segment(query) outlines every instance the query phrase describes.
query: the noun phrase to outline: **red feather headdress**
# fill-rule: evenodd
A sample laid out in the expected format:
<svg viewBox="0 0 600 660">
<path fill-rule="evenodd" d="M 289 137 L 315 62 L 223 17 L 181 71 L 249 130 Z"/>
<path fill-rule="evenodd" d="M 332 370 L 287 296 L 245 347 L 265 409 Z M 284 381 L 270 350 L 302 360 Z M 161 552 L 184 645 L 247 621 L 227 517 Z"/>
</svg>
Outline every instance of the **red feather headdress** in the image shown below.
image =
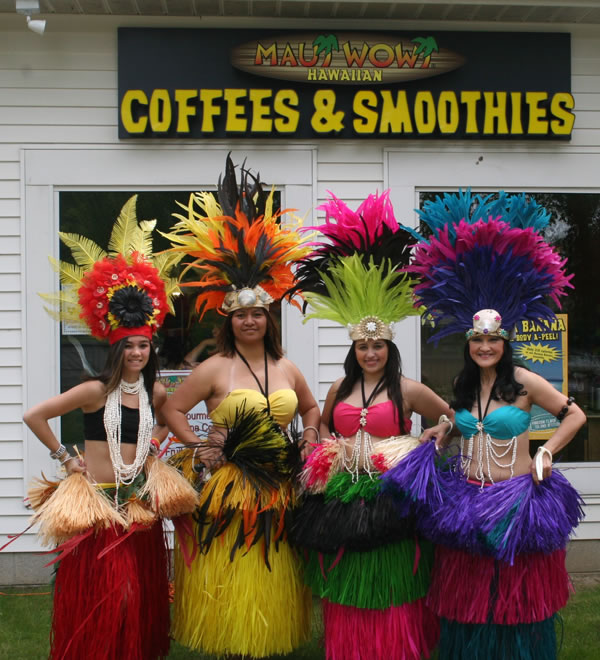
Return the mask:
<svg viewBox="0 0 600 660">
<path fill-rule="evenodd" d="M 126 336 L 141 335 L 151 338 L 153 333 L 160 327 L 167 313 L 173 312 L 171 297 L 179 290 L 176 281 L 169 276 L 171 269 L 181 259 L 179 255 L 165 254 L 153 255 L 151 234 L 157 221 L 137 221 L 135 210 L 137 195 L 126 202 L 112 230 L 107 253 L 93 241 L 76 234 L 59 233 L 60 238 L 71 250 L 75 264 L 51 259 L 52 264 L 60 274 L 62 288 L 59 294 L 39 294 L 56 308 L 46 310 L 55 318 L 75 324 L 85 323 L 93 336 L 99 339 L 108 338 L 111 345 Z"/>
</svg>

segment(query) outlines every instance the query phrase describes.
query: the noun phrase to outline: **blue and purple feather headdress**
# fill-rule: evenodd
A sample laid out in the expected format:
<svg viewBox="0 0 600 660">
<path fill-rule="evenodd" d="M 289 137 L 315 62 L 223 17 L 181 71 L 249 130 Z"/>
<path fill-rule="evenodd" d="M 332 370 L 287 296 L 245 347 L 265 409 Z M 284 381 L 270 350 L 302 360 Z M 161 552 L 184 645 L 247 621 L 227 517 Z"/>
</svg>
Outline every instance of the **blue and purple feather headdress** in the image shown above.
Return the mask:
<svg viewBox="0 0 600 660">
<path fill-rule="evenodd" d="M 560 309 L 560 299 L 571 286 L 572 275 L 565 274 L 566 261 L 547 243 L 539 232 L 548 224 L 550 216 L 544 208 L 523 194 L 509 195 L 501 191 L 497 197 L 474 195 L 466 191 L 435 198 L 434 202 L 428 201 L 418 214 L 433 232 L 428 240 L 423 238 L 416 246 L 413 259 L 407 270 L 418 275 L 421 281 L 414 288 L 417 304 L 425 307 L 429 316 L 440 328 L 430 340 L 436 341 L 448 335 L 465 331 L 472 327 L 474 315 L 480 310 L 496 310 L 502 318 L 502 327 L 509 331 L 521 320 L 553 319 L 556 313 L 547 305 L 551 299 Z"/>
</svg>

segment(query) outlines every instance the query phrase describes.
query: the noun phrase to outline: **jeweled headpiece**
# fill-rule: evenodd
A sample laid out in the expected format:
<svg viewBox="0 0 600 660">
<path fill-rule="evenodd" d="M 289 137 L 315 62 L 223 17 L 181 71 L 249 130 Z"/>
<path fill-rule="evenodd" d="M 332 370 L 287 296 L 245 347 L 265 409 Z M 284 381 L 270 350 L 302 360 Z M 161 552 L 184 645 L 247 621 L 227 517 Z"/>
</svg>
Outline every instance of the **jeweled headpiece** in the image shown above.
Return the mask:
<svg viewBox="0 0 600 660">
<path fill-rule="evenodd" d="M 417 303 L 425 308 L 428 316 L 439 329 L 429 340 L 434 341 L 451 334 L 465 331 L 468 339 L 475 335 L 496 334 L 508 340 L 509 333 L 520 320 L 554 319 L 556 313 L 546 304 L 550 299 L 560 308 L 560 299 L 571 286 L 572 275 L 565 274 L 566 261 L 547 243 L 540 232 L 548 225 L 550 216 L 544 208 L 524 194 L 511 195 L 501 192 L 496 196 L 473 195 L 468 190 L 445 195 L 426 202 L 419 214 L 433 232 L 429 239 L 421 237 L 408 271 L 417 274 L 420 280 L 414 289 Z"/>
<path fill-rule="evenodd" d="M 232 160 L 228 155 L 223 180 L 219 179 L 217 195 L 210 193 L 192 193 L 187 205 L 179 204 L 187 214 L 174 214 L 178 221 L 171 232 L 164 235 L 173 243 L 170 252 L 191 256 L 182 274 L 181 287 L 197 287 L 196 308 L 201 318 L 208 309 L 216 309 L 226 314 L 241 308 L 254 307 L 268 308 L 270 303 L 280 299 L 296 282 L 290 264 L 308 252 L 298 231 L 301 221 L 296 217 L 294 224 L 282 223 L 282 216 L 290 211 L 273 211 L 273 192 L 266 194 L 260 179 L 242 166 L 238 185 Z M 184 278 L 189 271 L 194 271 L 199 277 L 192 279 Z"/>
<path fill-rule="evenodd" d="M 161 254 L 153 256 L 151 235 L 157 220 L 138 222 L 136 218 L 136 194 L 125 203 L 112 230 L 107 253 L 92 240 L 76 234 L 59 232 L 59 237 L 71 251 L 75 264 L 49 259 L 59 274 L 62 288 L 59 294 L 39 294 L 56 308 L 46 309 L 54 318 L 77 324 L 85 323 L 94 337 L 108 340 L 112 344 L 127 336 L 140 335 L 150 338 L 161 325 L 168 311 L 173 312 L 171 298 L 179 290 L 175 279 L 169 277 L 170 270 L 180 259 L 179 255 Z"/>
<path fill-rule="evenodd" d="M 296 273 L 298 280 L 295 290 L 300 290 L 313 311 L 306 318 L 322 318 L 332 320 L 347 327 L 351 339 L 393 339 L 393 324 L 406 316 L 420 313 L 413 307 L 412 278 L 402 271 L 409 261 L 411 246 L 415 241 L 410 232 L 396 222 L 388 191 L 380 195 L 370 195 L 354 212 L 343 202 L 330 193 L 331 199 L 319 208 L 326 212 L 325 224 L 308 229 L 321 231 L 325 239 L 312 243 L 313 251 L 299 262 Z"/>
<path fill-rule="evenodd" d="M 509 340 L 509 333 L 501 327 L 502 322 L 502 318 L 496 310 L 490 309 L 485 309 L 479 311 L 473 315 L 473 327 L 468 330 L 465 334 L 467 340 L 477 336 L 498 336 Z"/>
</svg>

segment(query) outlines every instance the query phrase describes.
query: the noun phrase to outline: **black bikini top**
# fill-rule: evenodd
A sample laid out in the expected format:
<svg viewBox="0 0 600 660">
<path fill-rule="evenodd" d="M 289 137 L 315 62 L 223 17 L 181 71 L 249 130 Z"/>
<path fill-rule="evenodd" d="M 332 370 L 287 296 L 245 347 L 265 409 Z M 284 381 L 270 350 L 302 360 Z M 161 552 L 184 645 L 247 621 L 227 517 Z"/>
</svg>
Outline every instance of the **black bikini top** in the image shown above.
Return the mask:
<svg viewBox="0 0 600 660">
<path fill-rule="evenodd" d="M 131 408 L 121 405 L 121 443 L 126 444 L 137 444 L 137 439 L 139 424 L 139 408 Z M 104 406 L 98 410 L 91 413 L 84 413 L 84 438 L 89 440 L 106 441 L 106 430 L 104 424 Z"/>
</svg>

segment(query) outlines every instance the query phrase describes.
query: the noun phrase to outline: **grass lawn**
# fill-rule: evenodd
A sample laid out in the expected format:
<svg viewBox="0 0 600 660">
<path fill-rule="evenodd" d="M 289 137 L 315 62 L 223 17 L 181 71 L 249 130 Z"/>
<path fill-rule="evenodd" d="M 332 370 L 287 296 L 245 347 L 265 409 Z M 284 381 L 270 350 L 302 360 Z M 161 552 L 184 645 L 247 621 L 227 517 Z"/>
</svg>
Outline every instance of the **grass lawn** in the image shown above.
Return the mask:
<svg viewBox="0 0 600 660">
<path fill-rule="evenodd" d="M 48 634 L 50 623 L 51 597 L 49 587 L 33 588 L 0 588 L 0 657 L 16 660 L 45 660 L 48 655 Z M 563 611 L 564 629 L 558 631 L 559 641 L 562 635 L 562 647 L 559 660 L 592 660 L 600 656 L 600 578 L 591 578 L 586 580 L 576 580 L 577 591 Z M 284 657 L 288 660 L 323 660 L 324 654 L 320 642 L 322 630 L 318 606 L 313 617 L 313 637 L 310 643 L 292 654 Z M 212 657 L 192 652 L 173 642 L 169 658 L 207 660 Z M 285 656 L 272 656 L 278 658 Z"/>
</svg>

